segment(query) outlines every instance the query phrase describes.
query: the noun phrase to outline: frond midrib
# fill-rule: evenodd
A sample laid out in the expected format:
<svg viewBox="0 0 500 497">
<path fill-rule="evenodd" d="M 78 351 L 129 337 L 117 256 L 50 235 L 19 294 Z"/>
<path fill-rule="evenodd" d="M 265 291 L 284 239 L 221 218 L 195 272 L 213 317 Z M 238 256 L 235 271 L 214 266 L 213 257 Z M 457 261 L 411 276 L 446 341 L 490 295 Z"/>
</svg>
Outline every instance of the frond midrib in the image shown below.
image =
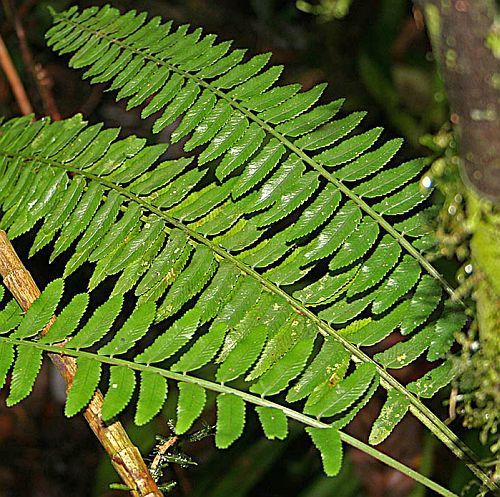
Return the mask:
<svg viewBox="0 0 500 497">
<path fill-rule="evenodd" d="M 113 366 L 123 366 L 138 372 L 148 372 L 157 374 L 173 381 L 194 384 L 211 391 L 218 393 L 235 395 L 247 402 L 257 406 L 273 408 L 282 411 L 288 418 L 293 419 L 307 426 L 318 428 L 330 428 L 328 424 L 282 405 L 271 401 L 263 397 L 258 396 L 225 385 L 186 374 L 177 373 L 150 365 L 140 364 L 111 356 L 106 356 L 62 346 L 45 344 L 30 340 L 0 337 L 1 340 L 12 345 L 26 345 L 36 348 L 45 352 L 76 357 L 86 357 L 101 363 Z M 458 495 L 450 491 L 418 472 L 339 429 L 340 437 L 345 443 L 366 453 L 409 476 L 418 482 L 446 497 L 458 497 Z"/>
<path fill-rule="evenodd" d="M 146 59 L 168 68 L 172 71 L 194 81 L 199 85 L 209 90 L 238 110 L 277 139 L 286 147 L 297 155 L 326 179 L 334 185 L 368 215 L 372 218 L 406 250 L 433 278 L 437 279 L 453 300 L 464 304 L 453 288 L 428 260 L 396 229 L 362 199 L 329 172 L 320 164 L 267 123 L 261 119 L 250 110 L 246 108 L 222 91 L 200 78 L 142 50 L 133 47 L 117 39 L 98 30 L 94 30 L 83 25 L 63 17 L 60 22 L 66 22 L 82 30 L 93 34 L 97 37 L 105 39 Z"/>
<path fill-rule="evenodd" d="M 418 413 L 418 417 L 453 453 L 469 462 L 473 471 L 484 472 L 477 465 L 476 458 L 469 448 L 447 427 L 443 424 L 439 418 L 380 365 L 361 350 L 350 342 L 327 323 L 320 318 L 313 312 L 282 289 L 221 247 L 152 204 L 129 191 L 125 188 L 101 177 L 80 169 L 52 160 L 42 158 L 36 155 L 19 154 L 0 152 L 0 156 L 13 158 L 20 157 L 27 161 L 34 161 L 64 170 L 85 177 L 119 193 L 130 200 L 135 202 L 173 226 L 183 231 L 193 240 L 208 247 L 220 258 L 231 262 L 243 272 L 258 281 L 264 288 L 287 301 L 293 309 L 313 322 L 324 337 L 331 336 L 341 343 L 352 355 L 362 362 L 374 364 L 381 378 L 385 384 L 397 390 L 409 399 L 414 411 Z M 484 479 L 485 475 L 483 473 L 479 478 Z"/>
</svg>

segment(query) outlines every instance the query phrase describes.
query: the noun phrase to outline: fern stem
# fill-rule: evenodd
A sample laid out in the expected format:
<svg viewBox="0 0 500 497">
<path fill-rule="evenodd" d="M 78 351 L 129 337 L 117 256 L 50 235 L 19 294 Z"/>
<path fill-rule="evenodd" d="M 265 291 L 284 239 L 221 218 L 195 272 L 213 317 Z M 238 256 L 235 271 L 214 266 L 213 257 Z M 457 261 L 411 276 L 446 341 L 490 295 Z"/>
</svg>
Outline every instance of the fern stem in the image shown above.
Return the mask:
<svg viewBox="0 0 500 497">
<path fill-rule="evenodd" d="M 192 239 L 208 247 L 222 259 L 228 260 L 245 273 L 259 281 L 261 285 L 273 293 L 283 298 L 300 314 L 306 316 L 318 326 L 320 333 L 324 336 L 332 336 L 338 341 L 354 356 L 363 362 L 369 362 L 375 365 L 379 374 L 385 385 L 392 387 L 408 398 L 413 408 L 411 412 L 419 412 L 418 419 L 460 459 L 464 461 L 471 471 L 491 490 L 495 490 L 499 488 L 479 465 L 476 457 L 472 450 L 463 442 L 434 414 L 418 399 L 401 384 L 383 367 L 354 345 L 311 311 L 281 288 L 265 278 L 259 273 L 219 246 L 147 201 L 130 192 L 125 188 L 91 173 L 67 165 L 33 156 L 22 156 L 28 160 L 33 160 L 77 174 L 100 183 L 107 188 L 115 190 L 163 219 L 171 225 L 183 231 Z M 14 157 L 13 154 L 0 153 L 0 156 L 7 156 Z"/>
<path fill-rule="evenodd" d="M 330 428 L 328 424 L 289 408 L 255 395 L 217 383 L 185 374 L 176 373 L 150 365 L 133 363 L 124 359 L 99 355 L 94 353 L 53 345 L 44 344 L 28 340 L 14 339 L 0 336 L 0 340 L 15 345 L 28 345 L 46 352 L 75 357 L 83 357 L 90 358 L 104 364 L 127 367 L 138 372 L 144 371 L 157 374 L 174 381 L 194 384 L 211 391 L 221 393 L 232 394 L 241 398 L 247 402 L 259 406 L 273 408 L 282 411 L 288 418 L 293 419 L 307 426 L 318 428 Z M 409 467 L 359 440 L 341 431 L 339 436 L 347 444 L 366 453 L 387 465 L 395 469 L 439 494 L 445 497 L 458 497 L 457 495 Z"/>
</svg>

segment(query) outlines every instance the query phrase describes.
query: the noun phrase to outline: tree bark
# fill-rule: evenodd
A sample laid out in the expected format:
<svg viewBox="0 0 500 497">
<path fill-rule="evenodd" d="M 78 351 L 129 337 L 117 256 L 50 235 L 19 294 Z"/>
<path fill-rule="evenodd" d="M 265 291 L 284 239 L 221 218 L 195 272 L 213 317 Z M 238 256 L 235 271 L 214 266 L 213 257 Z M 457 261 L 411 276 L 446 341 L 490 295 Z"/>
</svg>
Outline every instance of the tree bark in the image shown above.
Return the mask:
<svg viewBox="0 0 500 497">
<path fill-rule="evenodd" d="M 496 203 L 500 202 L 500 63 L 487 43 L 487 36 L 493 33 L 495 16 L 497 11 L 495 0 L 417 0 L 425 15 L 434 53 L 438 61 L 447 92 L 451 113 L 451 120 L 456 126 L 465 181 L 474 188 L 478 194 Z"/>
</svg>

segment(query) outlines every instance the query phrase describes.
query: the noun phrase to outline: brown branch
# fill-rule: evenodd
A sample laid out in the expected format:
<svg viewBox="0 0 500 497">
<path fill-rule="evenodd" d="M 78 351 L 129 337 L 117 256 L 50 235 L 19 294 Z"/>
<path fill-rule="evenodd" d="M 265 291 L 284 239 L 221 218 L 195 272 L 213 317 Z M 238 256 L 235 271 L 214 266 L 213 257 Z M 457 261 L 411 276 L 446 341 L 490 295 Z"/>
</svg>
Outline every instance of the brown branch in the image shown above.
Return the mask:
<svg viewBox="0 0 500 497">
<path fill-rule="evenodd" d="M 158 470 L 163 456 L 167 450 L 173 446 L 178 440 L 178 436 L 174 436 L 170 438 L 165 442 L 157 447 L 157 453 L 151 465 L 151 472 L 154 473 Z"/>
<path fill-rule="evenodd" d="M 25 90 L 22 82 L 13 63 L 7 48 L 1 35 L 0 36 L 0 64 L 8 80 L 21 112 L 24 115 L 28 115 L 33 113 L 33 108 Z"/>
<path fill-rule="evenodd" d="M 16 15 L 21 19 L 37 4 L 38 0 L 25 0 L 16 10 Z"/>
<path fill-rule="evenodd" d="M 13 0 L 4 0 L 4 9 L 8 14 L 13 24 L 19 43 L 24 64 L 30 72 L 36 85 L 44 109 L 44 113 L 49 116 L 54 120 L 61 120 L 61 115 L 52 92 L 53 83 L 52 79 L 46 69 L 39 63 L 35 61 L 27 40 L 26 33 L 12 1 Z"/>
<path fill-rule="evenodd" d="M 108 454 L 115 469 L 127 487 L 132 489 L 131 494 L 135 497 L 159 497 L 163 495 L 159 490 L 142 458 L 138 449 L 134 446 L 120 422 L 106 424 L 102 419 L 103 396 L 98 389 L 84 412 L 84 417 L 94 433 Z M 26 311 L 39 296 L 40 292 L 30 273 L 23 264 L 4 231 L 0 230 L 0 274 L 5 285 L 11 292 L 23 310 Z M 49 354 L 50 358 L 66 382 L 69 391 L 76 372 L 76 362 L 74 358 L 58 354 Z M 46 333 L 54 321 L 54 317 L 42 333 Z"/>
<path fill-rule="evenodd" d="M 438 0 L 416 0 L 424 11 L 432 44 L 445 84 L 451 111 L 451 120 L 457 127 L 461 158 L 466 178 L 478 193 L 494 201 L 500 202 L 500 92 L 498 88 L 498 74 L 500 70 L 500 62 L 487 45 L 487 38 L 494 26 L 497 9 L 494 0 L 452 0 L 445 2 Z"/>
</svg>

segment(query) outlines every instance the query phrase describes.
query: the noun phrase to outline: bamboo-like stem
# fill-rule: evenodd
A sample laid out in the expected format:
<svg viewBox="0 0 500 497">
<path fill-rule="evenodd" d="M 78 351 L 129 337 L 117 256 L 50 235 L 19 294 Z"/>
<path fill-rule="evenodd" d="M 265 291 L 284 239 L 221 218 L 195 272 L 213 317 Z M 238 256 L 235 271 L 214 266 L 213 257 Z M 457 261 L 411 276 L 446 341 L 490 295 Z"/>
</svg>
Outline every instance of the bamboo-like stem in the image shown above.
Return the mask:
<svg viewBox="0 0 500 497">
<path fill-rule="evenodd" d="M 121 423 L 117 421 L 107 424 L 102 419 L 103 394 L 98 390 L 84 412 L 84 417 L 94 433 L 108 454 L 115 469 L 127 487 L 133 489 L 131 493 L 133 497 L 162 497 L 162 493 L 158 489 L 138 449 L 133 445 Z M 0 230 L 0 274 L 6 287 L 8 288 L 23 310 L 26 311 L 39 296 L 40 291 L 28 270 L 26 269 L 4 231 Z M 50 358 L 66 382 L 67 390 L 70 388 L 76 372 L 76 360 L 70 356 L 58 354 L 49 354 Z M 56 318 L 54 317 L 41 333 L 46 333 Z"/>
<path fill-rule="evenodd" d="M 33 109 L 30 101 L 27 95 L 22 82 L 13 63 L 7 48 L 1 35 L 0 36 L 0 64 L 8 80 L 17 102 L 19 106 L 20 110 L 23 115 L 28 115 L 33 113 Z"/>
</svg>

